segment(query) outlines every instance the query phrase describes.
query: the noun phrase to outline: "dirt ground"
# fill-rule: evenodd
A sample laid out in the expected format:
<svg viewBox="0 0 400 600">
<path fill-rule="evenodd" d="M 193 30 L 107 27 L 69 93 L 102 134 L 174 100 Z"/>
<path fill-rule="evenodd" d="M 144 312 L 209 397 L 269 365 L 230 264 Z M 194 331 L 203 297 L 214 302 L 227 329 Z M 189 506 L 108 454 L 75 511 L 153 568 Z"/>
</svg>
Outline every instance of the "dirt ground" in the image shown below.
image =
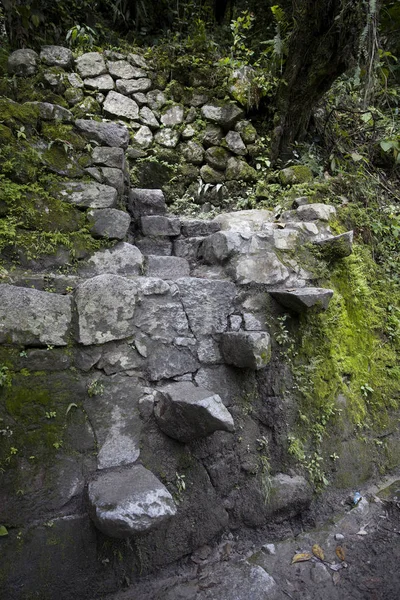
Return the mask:
<svg viewBox="0 0 400 600">
<path fill-rule="evenodd" d="M 400 479 L 393 477 L 361 491 L 361 500 L 354 506 L 346 495 L 340 502 L 337 496 L 314 507 L 314 514 L 307 515 L 314 528 L 300 523 L 281 524 L 267 532 L 254 532 L 253 539 L 251 535 L 234 536 L 230 533 L 217 543 L 200 548 L 189 558 L 133 585 L 126 590 L 108 597 L 103 600 L 288 600 L 400 600 Z M 296 555 L 300 554 L 304 561 L 291 563 Z"/>
</svg>

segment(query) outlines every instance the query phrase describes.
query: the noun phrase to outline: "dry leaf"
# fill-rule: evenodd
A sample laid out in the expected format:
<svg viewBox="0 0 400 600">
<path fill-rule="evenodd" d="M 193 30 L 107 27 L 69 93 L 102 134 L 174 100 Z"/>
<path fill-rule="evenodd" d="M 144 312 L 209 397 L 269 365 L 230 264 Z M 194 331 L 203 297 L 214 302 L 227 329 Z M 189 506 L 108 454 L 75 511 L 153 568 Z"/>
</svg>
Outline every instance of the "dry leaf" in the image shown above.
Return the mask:
<svg viewBox="0 0 400 600">
<path fill-rule="evenodd" d="M 312 548 L 312 551 L 314 555 L 322 561 L 324 561 L 324 553 L 322 549 L 318 544 L 314 544 Z"/>
<path fill-rule="evenodd" d="M 333 583 L 335 586 L 339 583 L 340 579 L 340 575 L 339 572 L 334 572 L 332 577 Z"/>
<path fill-rule="evenodd" d="M 335 551 L 338 558 L 342 561 L 346 560 L 345 559 L 345 549 L 341 546 L 337 546 Z"/>
<path fill-rule="evenodd" d="M 302 553 L 299 553 L 294 555 L 293 559 L 291 564 L 308 561 L 312 558 L 312 555 L 310 553 L 306 552 Z"/>
</svg>

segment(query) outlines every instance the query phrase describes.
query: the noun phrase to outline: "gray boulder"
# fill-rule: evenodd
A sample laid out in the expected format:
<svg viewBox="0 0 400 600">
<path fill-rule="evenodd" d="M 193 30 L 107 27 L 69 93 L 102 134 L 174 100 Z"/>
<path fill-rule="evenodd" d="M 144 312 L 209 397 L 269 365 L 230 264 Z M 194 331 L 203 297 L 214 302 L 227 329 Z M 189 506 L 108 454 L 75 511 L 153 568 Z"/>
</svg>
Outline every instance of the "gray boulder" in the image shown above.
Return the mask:
<svg viewBox="0 0 400 600">
<path fill-rule="evenodd" d="M 187 161 L 193 164 L 199 165 L 203 163 L 204 151 L 201 145 L 191 140 L 186 144 L 182 148 L 182 153 L 186 161 Z"/>
<path fill-rule="evenodd" d="M 282 305 L 299 313 L 304 312 L 313 307 L 320 308 L 326 310 L 333 295 L 333 290 L 321 288 L 306 287 L 308 288 L 297 288 L 277 290 L 269 290 L 269 292 L 274 299 Z"/>
<path fill-rule="evenodd" d="M 98 165 L 124 170 L 125 166 L 125 157 L 124 152 L 122 148 L 118 148 L 102 147 L 98 146 L 93 149 L 92 154 L 92 160 L 93 164 Z"/>
<path fill-rule="evenodd" d="M 226 178 L 229 182 L 229 180 L 255 181 L 258 177 L 257 171 L 246 162 L 242 160 L 235 157 L 231 157 L 228 161 L 226 172 Z"/>
<path fill-rule="evenodd" d="M 222 355 L 226 363 L 241 368 L 247 368 L 257 370 L 264 368 L 269 363 L 271 356 L 271 346 L 270 337 L 267 332 L 245 332 L 240 331 L 236 332 L 224 332 L 221 339 L 221 349 Z"/>
<path fill-rule="evenodd" d="M 156 133 L 155 138 L 156 142 L 162 146 L 169 148 L 175 148 L 178 143 L 180 135 L 178 131 L 174 131 L 173 129 L 166 127 Z"/>
<path fill-rule="evenodd" d="M 169 108 L 161 117 L 161 121 L 163 125 L 171 127 L 181 124 L 184 120 L 184 110 L 183 106 L 176 105 Z"/>
<path fill-rule="evenodd" d="M 147 125 L 142 125 L 134 135 L 134 141 L 140 148 L 145 149 L 149 148 L 153 142 L 153 133 Z"/>
<path fill-rule="evenodd" d="M 71 182 L 63 183 L 63 188 L 60 190 L 59 195 L 61 199 L 66 201 L 79 207 L 92 208 L 110 208 L 115 206 L 118 198 L 118 193 L 113 187 L 97 183 Z"/>
<path fill-rule="evenodd" d="M 219 223 L 215 221 L 211 221 L 198 219 L 186 219 L 181 221 L 181 227 L 182 235 L 189 237 L 204 236 L 208 236 L 214 233 L 219 231 L 221 227 Z"/>
<path fill-rule="evenodd" d="M 133 94 L 132 93 L 132 98 L 136 101 L 139 106 L 147 105 L 147 99 L 146 95 L 142 92 L 138 92 Z"/>
<path fill-rule="evenodd" d="M 73 121 L 73 116 L 71 112 L 67 109 L 61 106 L 45 102 L 38 102 L 27 102 L 23 105 L 34 106 L 38 108 L 41 119 L 46 120 L 55 120 L 64 122 L 69 123 Z"/>
<path fill-rule="evenodd" d="M 86 88 L 93 90 L 104 91 L 109 91 L 114 89 L 114 82 L 111 76 L 107 74 L 103 74 L 93 78 L 88 78 L 84 80 L 84 84 Z"/>
<path fill-rule="evenodd" d="M 307 509 L 311 502 L 313 494 L 312 488 L 303 476 L 291 476 L 281 473 L 271 478 L 271 489 L 268 501 L 267 508 L 268 513 L 282 513 L 287 517 L 291 517 L 296 515 Z"/>
<path fill-rule="evenodd" d="M 95 237 L 121 240 L 124 239 L 128 232 L 131 220 L 129 214 L 123 211 L 111 208 L 104 209 L 97 209 L 89 212 L 90 233 Z"/>
<path fill-rule="evenodd" d="M 129 337 L 134 332 L 133 323 L 136 302 L 137 286 L 135 282 L 120 276 L 111 274 L 104 274 L 88 280 L 79 285 L 75 293 L 75 299 L 78 316 L 78 328 L 77 341 L 84 345 L 99 344 L 118 339 Z"/>
<path fill-rule="evenodd" d="M 250 240 L 244 238 L 239 232 L 233 231 L 222 231 L 209 235 L 203 242 L 201 249 L 201 254 L 204 261 L 208 264 L 217 264 L 225 262 L 228 259 L 236 254 L 243 254 L 249 250 Z"/>
<path fill-rule="evenodd" d="M 236 295 L 236 288 L 234 284 L 228 281 L 212 280 L 207 280 L 192 278 L 182 278 L 177 281 L 184 309 L 188 319 L 191 331 L 196 335 L 205 335 L 217 333 L 221 333 L 227 329 L 227 318 L 233 311 L 233 301 Z"/>
<path fill-rule="evenodd" d="M 119 92 L 124 95 L 129 95 L 134 94 L 140 92 L 144 93 L 151 89 L 152 85 L 152 81 L 148 78 L 142 78 L 138 79 L 116 79 L 116 86 Z"/>
<path fill-rule="evenodd" d="M 146 257 L 146 266 L 145 271 L 147 276 L 152 277 L 158 277 L 162 279 L 169 279 L 173 280 L 182 277 L 190 276 L 189 275 L 190 270 L 188 261 L 183 258 L 175 256 L 161 256 L 151 255 Z"/>
<path fill-rule="evenodd" d="M 250 210 L 222 213 L 213 220 L 220 224 L 222 230 L 227 230 L 236 231 L 242 233 L 249 233 L 256 231 L 263 230 L 264 226 L 274 220 L 274 216 L 272 211 L 263 209 L 255 209 Z"/>
<path fill-rule="evenodd" d="M 228 160 L 231 156 L 229 152 L 223 148 L 218 146 L 214 146 L 207 149 L 205 156 L 206 161 L 212 168 L 217 169 L 222 171 L 226 169 L 228 162 Z"/>
<path fill-rule="evenodd" d="M 130 53 L 127 58 L 128 58 L 129 62 L 137 67 L 144 69 L 148 69 L 148 66 L 145 59 L 140 55 L 135 53 Z"/>
<path fill-rule="evenodd" d="M 102 179 L 105 184 L 112 187 L 116 189 L 119 195 L 122 196 L 125 190 L 125 186 L 124 173 L 119 169 L 111 167 L 101 167 L 100 170 L 102 175 Z"/>
<path fill-rule="evenodd" d="M 232 266 L 233 270 L 232 274 L 236 282 L 240 284 L 258 283 L 260 284 L 275 285 L 284 283 L 289 277 L 290 273 L 287 267 L 279 260 L 274 252 L 262 252 L 261 254 L 250 256 L 241 256 L 237 258 Z"/>
<path fill-rule="evenodd" d="M 149 381 L 158 381 L 193 373 L 199 369 L 200 365 L 197 359 L 191 351 L 187 348 L 168 345 L 157 342 L 157 343 L 150 346 L 147 370 Z"/>
<path fill-rule="evenodd" d="M 149 107 L 144 106 L 140 109 L 139 114 L 139 119 L 142 124 L 147 126 L 150 128 L 156 129 L 160 127 L 160 125 L 156 117 L 153 112 Z"/>
<path fill-rule="evenodd" d="M 131 244 L 122 242 L 115 245 L 113 248 L 101 250 L 93 254 L 87 261 L 84 267 L 81 268 L 81 272 L 92 275 L 100 275 L 110 273 L 120 275 L 140 275 L 143 262 L 143 256 L 139 249 Z"/>
<path fill-rule="evenodd" d="M 149 106 L 152 110 L 159 110 L 166 104 L 167 100 L 166 96 L 165 96 L 164 92 L 163 92 L 159 90 L 151 90 L 153 91 L 149 91 L 146 95 L 147 99 L 147 102 Z"/>
<path fill-rule="evenodd" d="M 153 278 L 139 278 L 137 284 L 141 298 L 141 302 L 137 305 L 133 324 L 145 334 L 158 342 L 164 342 L 169 345 L 178 337 L 187 337 L 189 334 L 188 321 L 178 294 L 172 295 L 171 287 L 164 280 Z M 163 346 L 163 350 L 159 352 L 160 358 L 172 365 L 172 356 L 170 352 L 172 349 L 172 345 L 166 350 Z M 154 372 L 160 363 L 159 359 L 154 357 Z M 147 285 L 148 289 L 151 283 L 153 286 L 153 291 L 151 288 L 146 291 L 142 286 Z M 188 371 L 182 370 L 179 374 L 190 371 L 188 368 Z M 164 369 L 164 365 L 160 368 Z M 156 293 L 158 288 L 159 293 Z"/>
<path fill-rule="evenodd" d="M 153 236 L 176 236 L 180 234 L 180 218 L 171 218 L 159 215 L 152 215 L 150 216 L 145 216 L 141 217 L 141 228 L 144 235 Z"/>
<path fill-rule="evenodd" d="M 82 78 L 91 78 L 107 73 L 107 69 L 102 55 L 97 52 L 90 52 L 82 55 L 76 59 L 76 66 L 78 71 Z"/>
<path fill-rule="evenodd" d="M 224 172 L 215 169 L 208 165 L 203 165 L 200 170 L 200 174 L 202 179 L 205 183 L 216 184 L 220 184 L 224 183 L 225 179 Z"/>
<path fill-rule="evenodd" d="M 158 526 L 167 519 L 176 514 L 176 507 L 171 495 L 162 483 L 149 471 L 140 465 L 119 471 L 114 471 L 98 474 L 94 480 L 89 483 L 88 490 L 89 512 L 95 526 L 107 536 L 118 538 L 130 537 L 139 533 L 148 531 Z"/>
<path fill-rule="evenodd" d="M 138 119 L 139 115 L 139 108 L 135 101 L 119 93 L 114 91 L 110 91 L 107 96 L 104 102 L 103 107 L 104 111 L 112 116 L 122 117 L 127 119 L 132 120 Z"/>
<path fill-rule="evenodd" d="M 146 77 L 146 72 L 139 68 L 133 66 L 128 62 L 124 60 L 123 60 L 113 62 L 111 61 L 108 62 L 108 68 L 110 75 L 116 79 L 125 79 L 127 80 L 132 79 L 136 79 Z"/>
<path fill-rule="evenodd" d="M 222 127 L 226 130 L 232 129 L 236 123 L 244 115 L 244 111 L 236 105 L 231 103 L 219 105 L 220 104 L 211 103 L 202 106 L 201 111 L 204 118 Z"/>
<path fill-rule="evenodd" d="M 221 399 L 218 395 L 203 388 L 195 386 L 192 382 L 181 382 L 168 385 L 159 389 L 155 400 L 154 413 L 157 423 L 162 431 L 170 437 L 182 442 L 189 442 L 195 439 L 208 436 L 218 430 L 234 432 L 234 423 L 231 415 L 223 404 Z"/>
<path fill-rule="evenodd" d="M 33 50 L 29 49 L 20 49 L 11 53 L 8 59 L 7 65 L 8 73 L 11 75 L 15 74 L 15 75 L 24 77 L 31 76 L 35 74 L 37 70 L 39 57 L 37 53 Z"/>
<path fill-rule="evenodd" d="M 129 196 L 129 201 L 128 210 L 136 221 L 142 216 L 159 215 L 165 215 L 166 211 L 166 205 L 163 191 L 159 189 L 149 189 L 131 188 Z"/>
<path fill-rule="evenodd" d="M 235 131 L 229 131 L 225 138 L 225 142 L 229 150 L 235 154 L 240 155 L 247 155 L 247 149 L 242 139 L 241 134 Z"/>
<path fill-rule="evenodd" d="M 351 255 L 353 251 L 353 231 L 349 231 L 349 232 L 314 242 L 319 249 L 323 257 L 329 259 L 333 259 L 344 258 Z"/>
<path fill-rule="evenodd" d="M 251 144 L 255 142 L 257 138 L 257 132 L 253 125 L 248 121 L 239 121 L 235 126 L 235 131 L 240 133 L 242 139 L 245 144 Z"/>
<path fill-rule="evenodd" d="M 71 306 L 72 301 L 70 297 L 21 287 L 17 287 L 6 284 L 0 284 L 0 343 L 31 344 L 65 346 L 68 342 L 68 336 L 70 329 L 72 315 Z"/>
<path fill-rule="evenodd" d="M 78 130 L 90 140 L 92 139 L 100 144 L 112 147 L 116 147 L 127 148 L 129 141 L 129 130 L 123 125 L 112 123 L 99 122 L 92 120 L 77 119 L 75 125 Z"/>
<path fill-rule="evenodd" d="M 336 215 L 336 211 L 335 207 L 331 205 L 318 203 L 310 204 L 303 205 L 298 207 L 296 211 L 297 217 L 302 221 L 310 221 L 317 220 L 328 221 Z"/>
<path fill-rule="evenodd" d="M 67 48 L 60 46 L 49 45 L 42 47 L 40 54 L 40 60 L 48 66 L 54 66 L 59 67 L 65 69 L 72 67 L 73 63 L 73 55 L 71 50 Z"/>
<path fill-rule="evenodd" d="M 203 139 L 203 143 L 206 147 L 213 146 L 218 146 L 223 137 L 223 132 L 221 127 L 212 124 L 208 124 L 204 130 Z"/>
</svg>

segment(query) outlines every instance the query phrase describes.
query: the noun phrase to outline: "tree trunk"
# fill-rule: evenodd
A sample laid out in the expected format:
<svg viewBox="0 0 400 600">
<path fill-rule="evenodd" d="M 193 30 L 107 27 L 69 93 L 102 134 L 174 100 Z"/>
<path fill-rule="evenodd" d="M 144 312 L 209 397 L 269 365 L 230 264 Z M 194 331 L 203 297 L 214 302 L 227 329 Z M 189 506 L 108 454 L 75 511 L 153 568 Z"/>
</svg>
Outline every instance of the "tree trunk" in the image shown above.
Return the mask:
<svg viewBox="0 0 400 600">
<path fill-rule="evenodd" d="M 365 2 L 361 0 L 292 0 L 292 15 L 294 28 L 290 36 L 288 47 L 288 56 L 282 81 L 278 89 L 277 98 L 277 107 L 279 118 L 279 123 L 274 132 L 272 159 L 287 158 L 291 155 L 290 149 L 293 142 L 304 139 L 313 108 L 336 79 L 347 70 L 357 56 L 358 46 L 361 33 L 366 23 Z"/>
</svg>

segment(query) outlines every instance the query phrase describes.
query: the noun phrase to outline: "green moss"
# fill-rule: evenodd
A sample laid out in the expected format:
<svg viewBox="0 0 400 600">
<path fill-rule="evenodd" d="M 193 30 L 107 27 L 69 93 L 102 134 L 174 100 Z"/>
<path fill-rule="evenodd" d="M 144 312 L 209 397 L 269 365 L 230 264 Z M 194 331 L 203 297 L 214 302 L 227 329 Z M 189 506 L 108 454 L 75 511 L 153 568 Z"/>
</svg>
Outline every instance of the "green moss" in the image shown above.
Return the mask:
<svg viewBox="0 0 400 600">
<path fill-rule="evenodd" d="M 288 167 L 279 172 L 279 179 L 282 185 L 288 185 L 305 183 L 313 181 L 313 175 L 309 167 L 302 165 L 294 165 L 289 167 Z"/>
<path fill-rule="evenodd" d="M 0 124 L 0 145 L 4 145 L 9 143 L 13 141 L 14 139 L 12 132 L 10 128 L 4 125 Z"/>
<path fill-rule="evenodd" d="M 27 126 L 37 127 L 39 116 L 39 110 L 36 106 L 20 104 L 13 101 L 7 98 L 0 98 L 0 113 L 2 122 L 11 127 L 21 124 Z"/>
<path fill-rule="evenodd" d="M 53 123 L 43 122 L 41 132 L 43 137 L 49 142 L 55 141 L 56 140 L 65 141 L 72 145 L 75 149 L 82 150 L 84 149 L 87 143 L 80 135 L 76 133 L 71 125 L 69 125 L 58 123 Z"/>
</svg>

